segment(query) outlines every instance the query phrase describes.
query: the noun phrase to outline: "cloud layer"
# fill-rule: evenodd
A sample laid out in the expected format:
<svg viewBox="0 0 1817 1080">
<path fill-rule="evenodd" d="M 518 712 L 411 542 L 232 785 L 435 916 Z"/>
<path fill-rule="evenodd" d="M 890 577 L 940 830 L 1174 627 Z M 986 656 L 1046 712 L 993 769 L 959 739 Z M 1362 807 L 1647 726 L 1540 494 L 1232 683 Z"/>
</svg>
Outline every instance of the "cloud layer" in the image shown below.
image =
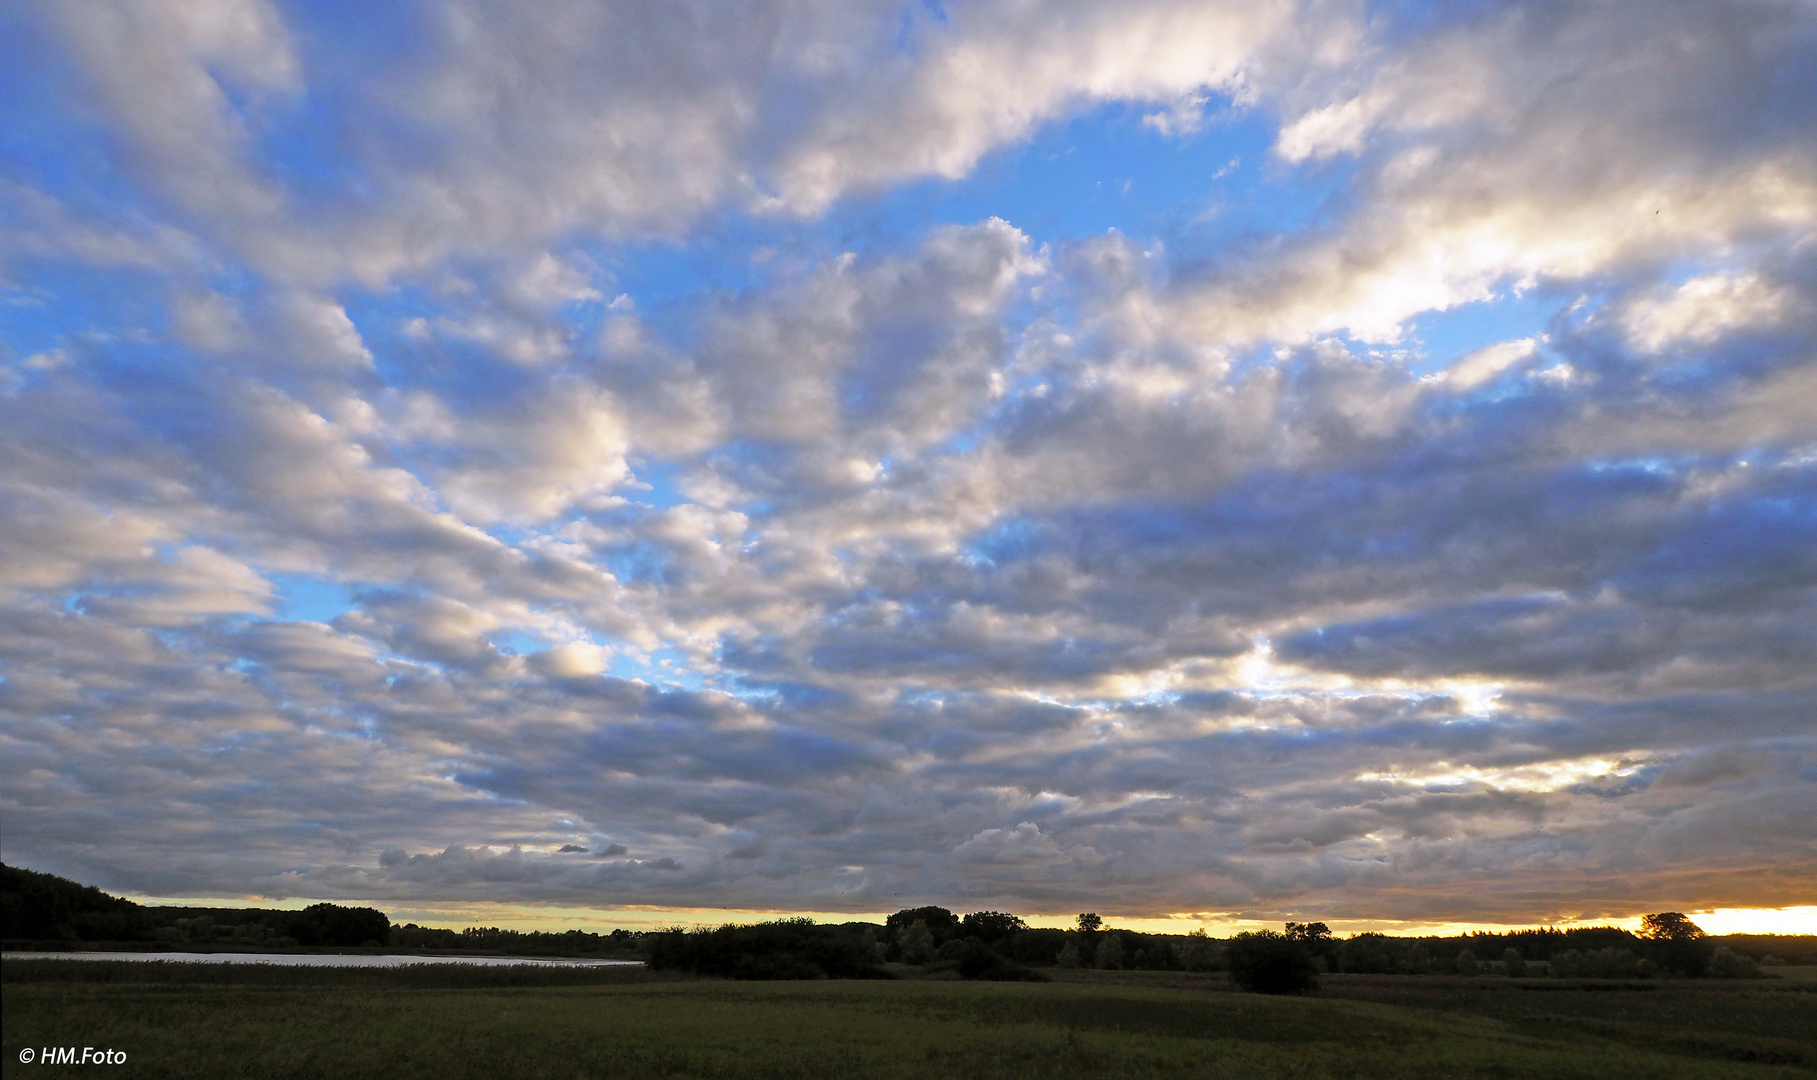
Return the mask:
<svg viewBox="0 0 1817 1080">
<path fill-rule="evenodd" d="M 878 911 L 914 905 L 1520 922 L 1583 913 L 1794 905 L 1817 886 L 1817 23 L 1808 3 L 1485 5 L 1437 21 L 1351 3 L 612 4 L 416 5 L 378 22 L 303 3 L 115 1 L 10 15 L 9 163 L 0 222 L 0 794 L 6 859 L 152 895 L 296 895 L 356 899 Z M 1053 226 L 1043 192 L 1113 138 L 1140 142 L 1150 167 L 1102 157 L 1135 201 L 1207 155 L 1231 163 L 1124 228 Z M 914 212 L 947 197 L 982 213 Z"/>
</svg>

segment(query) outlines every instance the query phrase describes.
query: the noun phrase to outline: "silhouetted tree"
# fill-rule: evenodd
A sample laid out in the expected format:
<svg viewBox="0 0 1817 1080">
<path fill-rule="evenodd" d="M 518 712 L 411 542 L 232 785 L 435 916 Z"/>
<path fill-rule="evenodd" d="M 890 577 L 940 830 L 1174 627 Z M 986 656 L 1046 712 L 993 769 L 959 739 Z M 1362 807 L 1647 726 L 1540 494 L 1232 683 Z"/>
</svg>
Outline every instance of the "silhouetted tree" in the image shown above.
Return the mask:
<svg viewBox="0 0 1817 1080">
<path fill-rule="evenodd" d="M 1317 989 L 1318 973 L 1312 957 L 1304 942 L 1291 939 L 1283 934 L 1263 930 L 1238 934 L 1229 942 L 1228 951 L 1231 983 L 1245 990 L 1273 994 L 1297 993 Z"/>
<path fill-rule="evenodd" d="M 1321 921 L 1304 923 L 1286 922 L 1285 927 L 1285 936 L 1304 945 L 1322 972 L 1338 965 L 1338 944 L 1332 937 L 1329 927 Z"/>
<path fill-rule="evenodd" d="M 1705 935 L 1701 928 L 1684 914 L 1676 912 L 1663 912 L 1644 915 L 1639 936 L 1649 940 L 1701 940 Z"/>
<path fill-rule="evenodd" d="M 995 911 L 984 911 L 965 915 L 961 922 L 960 931 L 965 937 L 975 937 L 988 944 L 997 944 L 1028 928 L 1023 920 L 1014 915 Z"/>
<path fill-rule="evenodd" d="M 1661 967 L 1673 973 L 1691 977 L 1702 975 L 1708 967 L 1711 951 L 1702 929 L 1685 915 L 1677 912 L 1661 912 L 1644 915 L 1639 937 L 1649 943 L 1651 958 Z"/>
<path fill-rule="evenodd" d="M 1088 912 L 1077 915 L 1077 929 L 1082 932 L 1089 933 L 1094 933 L 1102 928 L 1103 920 L 1097 913 Z"/>
<path fill-rule="evenodd" d="M 924 924 L 937 940 L 943 941 L 954 934 L 959 928 L 959 919 L 952 911 L 938 906 L 928 906 L 899 911 L 887 917 L 885 925 L 888 930 L 898 932 L 917 922 Z"/>
<path fill-rule="evenodd" d="M 290 915 L 283 922 L 285 933 L 304 946 L 343 946 L 380 945 L 389 941 L 390 921 L 383 913 L 368 907 L 348 907 L 322 902 Z"/>
<path fill-rule="evenodd" d="M 1519 978 L 1527 975 L 1527 968 L 1525 959 L 1517 949 L 1510 947 L 1503 952 L 1503 965 L 1505 974 L 1511 977 Z"/>
</svg>

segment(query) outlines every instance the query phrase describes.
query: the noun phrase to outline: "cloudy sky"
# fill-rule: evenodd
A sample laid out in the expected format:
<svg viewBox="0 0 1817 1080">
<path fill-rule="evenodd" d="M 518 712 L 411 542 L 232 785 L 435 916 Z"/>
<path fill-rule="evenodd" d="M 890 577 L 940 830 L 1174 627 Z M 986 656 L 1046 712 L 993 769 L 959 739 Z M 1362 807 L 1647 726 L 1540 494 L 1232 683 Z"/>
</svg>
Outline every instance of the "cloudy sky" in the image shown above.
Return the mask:
<svg viewBox="0 0 1817 1080">
<path fill-rule="evenodd" d="M 42 0 L 0 10 L 0 832 L 5 860 L 145 897 L 318 897 L 404 909 L 886 912 L 921 903 L 1053 914 L 1503 923 L 1817 903 L 1817 6 L 1808 0 L 1456 3 L 1253 0 L 429 1 L 383 6 L 283 0 Z"/>
</svg>

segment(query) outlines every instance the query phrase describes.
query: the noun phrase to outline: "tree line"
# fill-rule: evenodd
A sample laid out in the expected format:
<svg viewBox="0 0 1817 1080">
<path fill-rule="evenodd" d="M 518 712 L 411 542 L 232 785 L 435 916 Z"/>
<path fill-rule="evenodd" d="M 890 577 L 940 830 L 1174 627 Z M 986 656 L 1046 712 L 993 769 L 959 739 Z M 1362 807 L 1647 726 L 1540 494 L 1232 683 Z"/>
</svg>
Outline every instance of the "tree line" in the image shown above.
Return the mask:
<svg viewBox="0 0 1817 1080">
<path fill-rule="evenodd" d="M 885 978 L 909 968 L 917 977 L 1039 981 L 1055 968 L 1223 973 L 1239 987 L 1268 991 L 1308 989 L 1325 973 L 1583 978 L 1748 977 L 1777 962 L 1817 963 L 1817 936 L 1738 936 L 1711 940 L 1684 914 L 1665 912 L 1647 916 L 1638 932 L 1607 926 L 1412 937 L 1365 933 L 1338 939 L 1323 922 L 1287 923 L 1282 931 L 1251 931 L 1220 940 L 1203 933 L 1153 934 L 1108 926 L 1096 913 L 1081 913 L 1070 928 L 1034 928 L 1014 914 L 991 910 L 960 914 L 935 905 L 904 909 L 877 923 L 819 924 L 803 919 L 693 929 L 533 932 L 488 928 L 447 929 L 395 924 L 375 908 L 320 904 L 298 911 L 145 906 L 48 874 L 0 865 L 0 933 L 11 946 L 82 943 L 146 947 L 264 949 L 303 947 L 384 947 L 431 951 L 644 959 L 653 967 L 736 979 Z"/>
<path fill-rule="evenodd" d="M 1048 978 L 1043 969 L 1091 968 L 1107 970 L 1223 972 L 1234 985 L 1259 992 L 1286 993 L 1315 989 L 1320 976 L 1331 973 L 1580 978 L 1759 977 L 1758 959 L 1771 965 L 1775 958 L 1715 944 L 1684 914 L 1668 912 L 1646 915 L 1638 933 L 1607 926 L 1407 938 L 1365 933 L 1339 939 L 1321 922 L 1285 924 L 1283 931 L 1248 931 L 1220 941 L 1200 931 L 1183 935 L 1152 934 L 1110 927 L 1096 913 L 1081 913 L 1071 929 L 1032 928 L 1014 914 L 990 911 L 959 915 L 945 908 L 928 906 L 898 911 L 881 926 L 858 922 L 822 925 L 799 919 L 740 926 L 672 930 L 644 937 L 644 950 L 650 966 L 739 979 L 886 977 L 892 964 L 914 967 L 918 976 L 992 980 Z M 1772 938 L 1791 959 L 1817 959 L 1817 938 Z"/>
<path fill-rule="evenodd" d="M 388 944 L 392 930 L 388 917 L 375 909 L 322 903 L 299 910 L 247 909 L 145 906 L 53 875 L 0 865 L 0 934 L 10 943 L 92 943 L 270 949 L 293 947 L 356 947 Z"/>
</svg>

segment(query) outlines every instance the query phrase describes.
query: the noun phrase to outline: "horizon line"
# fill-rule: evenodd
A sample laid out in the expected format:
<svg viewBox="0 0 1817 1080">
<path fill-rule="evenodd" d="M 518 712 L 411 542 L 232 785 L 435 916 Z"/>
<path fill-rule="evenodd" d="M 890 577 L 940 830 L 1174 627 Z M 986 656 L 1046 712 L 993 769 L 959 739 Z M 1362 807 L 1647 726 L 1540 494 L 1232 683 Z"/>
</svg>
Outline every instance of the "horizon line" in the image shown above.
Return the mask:
<svg viewBox="0 0 1817 1080">
<path fill-rule="evenodd" d="M 125 893 L 117 895 L 142 905 L 160 907 L 247 907 L 297 911 L 318 902 L 373 907 L 384 912 L 393 923 L 553 932 L 551 928 L 652 930 L 679 926 L 688 928 L 805 917 L 821 923 L 884 921 L 892 911 L 835 911 L 785 908 L 685 907 L 630 905 L 606 907 L 568 905 L 557 902 L 460 901 L 394 901 L 324 897 L 162 897 Z M 1571 916 L 1520 921 L 1367 918 L 1335 919 L 1250 917 L 1228 912 L 1190 912 L 1124 916 L 1102 913 L 1108 927 L 1145 933 L 1184 934 L 1200 929 L 1228 934 L 1280 926 L 1288 921 L 1322 921 L 1336 934 L 1385 933 L 1406 936 L 1440 936 L 1608 926 L 1636 931 L 1644 914 Z M 1817 905 L 1796 905 L 1777 908 L 1710 908 L 1682 912 L 1711 936 L 1738 934 L 1817 936 Z M 1031 929 L 1071 928 L 1078 913 L 1016 913 Z"/>
</svg>

